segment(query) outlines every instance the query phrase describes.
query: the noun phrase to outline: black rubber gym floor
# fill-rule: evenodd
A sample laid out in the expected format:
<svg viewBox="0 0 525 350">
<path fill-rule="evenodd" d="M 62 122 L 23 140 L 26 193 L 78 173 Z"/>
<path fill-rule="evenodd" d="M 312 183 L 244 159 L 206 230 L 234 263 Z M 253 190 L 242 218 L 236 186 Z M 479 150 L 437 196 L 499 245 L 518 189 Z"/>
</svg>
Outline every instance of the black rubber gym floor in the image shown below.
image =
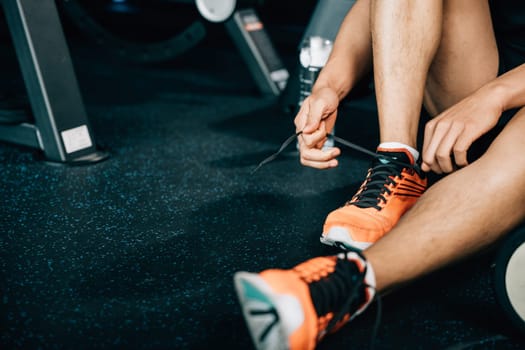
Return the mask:
<svg viewBox="0 0 525 350">
<path fill-rule="evenodd" d="M 284 155 L 251 176 L 250 172 L 259 161 L 274 152 L 294 130 L 292 119 L 275 99 L 260 96 L 239 55 L 231 46 L 201 45 L 172 63 L 159 66 L 141 66 L 114 61 L 80 40 L 71 48 L 83 96 L 100 147 L 111 152 L 110 160 L 90 166 L 74 167 L 47 164 L 32 150 L 5 143 L 0 144 L 0 250 L 0 325 L 2 349 L 248 349 L 252 347 L 234 292 L 232 277 L 237 270 L 257 271 L 272 267 L 288 268 L 312 256 L 333 253 L 318 240 L 325 215 L 353 195 L 364 176 L 370 159 L 351 150 L 345 150 L 338 168 L 326 172 L 301 167 L 292 146 Z M 489 252 L 427 277 L 384 298 L 379 330 L 375 340 L 376 349 L 525 349 L 525 341 L 515 333 L 496 302 L 492 279 L 493 252 Z M 349 101 L 344 107 L 337 134 L 372 150 L 378 139 L 373 95 Z M 320 344 L 319 349 L 368 349 L 377 317 L 375 304 L 365 314 Z M 21 89 L 16 63 L 8 46 L 2 46 L 3 87 L 10 90 Z"/>
</svg>

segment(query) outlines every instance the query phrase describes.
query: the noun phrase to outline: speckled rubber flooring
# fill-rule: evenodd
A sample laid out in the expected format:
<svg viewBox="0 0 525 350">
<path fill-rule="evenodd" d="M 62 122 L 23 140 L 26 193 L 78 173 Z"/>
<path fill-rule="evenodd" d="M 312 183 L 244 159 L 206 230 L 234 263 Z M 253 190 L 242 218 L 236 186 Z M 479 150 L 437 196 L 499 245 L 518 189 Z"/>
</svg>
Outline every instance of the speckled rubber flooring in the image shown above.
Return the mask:
<svg viewBox="0 0 525 350">
<path fill-rule="evenodd" d="M 139 66 L 111 60 L 79 42 L 72 49 L 81 88 L 99 146 L 112 154 L 109 160 L 92 166 L 74 167 L 52 165 L 42 161 L 33 150 L 0 142 L 0 349 L 248 349 L 252 347 L 233 289 L 233 273 L 239 270 L 256 271 L 271 267 L 289 267 L 315 255 L 331 253 L 318 239 L 324 216 L 354 194 L 365 173 L 369 158 L 345 149 L 339 169 L 320 171 L 301 167 L 292 147 L 286 154 L 253 175 L 249 173 L 260 160 L 272 153 L 293 130 L 292 119 L 273 99 L 260 97 L 239 55 L 228 44 L 221 50 L 203 45 L 170 64 L 159 66 Z M 496 301 L 492 284 L 491 252 L 425 278 L 383 299 L 381 323 L 375 349 L 525 349 L 525 343 L 511 329 Z M 363 98 L 346 104 L 338 134 L 371 149 L 377 142 L 373 99 Z M 319 349 L 368 349 L 376 316 L 374 305 L 367 313 L 321 343 Z M 2 48 L 5 87 L 19 86 L 17 72 L 7 48 Z"/>
</svg>

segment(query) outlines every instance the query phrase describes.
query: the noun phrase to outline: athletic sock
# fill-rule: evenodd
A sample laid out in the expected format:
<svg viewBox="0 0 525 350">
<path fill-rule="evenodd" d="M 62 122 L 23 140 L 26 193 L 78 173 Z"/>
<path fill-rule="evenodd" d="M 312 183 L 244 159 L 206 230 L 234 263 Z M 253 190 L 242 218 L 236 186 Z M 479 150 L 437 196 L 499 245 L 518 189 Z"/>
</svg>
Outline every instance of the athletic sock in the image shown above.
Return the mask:
<svg viewBox="0 0 525 350">
<path fill-rule="evenodd" d="M 387 149 L 397 149 L 402 148 L 407 150 L 411 153 L 414 158 L 414 161 L 417 162 L 419 158 L 419 154 L 420 155 L 418 151 L 412 147 L 402 143 L 398 142 L 386 142 L 379 144 L 378 148 Z"/>
</svg>

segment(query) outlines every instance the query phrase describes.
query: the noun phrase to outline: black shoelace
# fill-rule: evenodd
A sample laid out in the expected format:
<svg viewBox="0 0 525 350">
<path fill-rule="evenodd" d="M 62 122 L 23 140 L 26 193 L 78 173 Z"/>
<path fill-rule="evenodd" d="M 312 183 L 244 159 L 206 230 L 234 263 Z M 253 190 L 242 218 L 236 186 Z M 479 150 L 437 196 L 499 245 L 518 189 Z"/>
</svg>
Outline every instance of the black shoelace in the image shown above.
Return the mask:
<svg viewBox="0 0 525 350">
<path fill-rule="evenodd" d="M 337 309 L 337 311 L 326 327 L 318 336 L 318 341 L 328 333 L 332 331 L 345 316 L 357 310 L 365 297 L 365 288 L 375 288 L 365 283 L 365 277 L 367 272 L 367 268 L 360 272 L 355 264 L 348 260 L 348 253 L 354 250 L 365 262 L 366 259 L 361 252 L 342 245 L 338 247 L 344 252 L 345 256 L 344 260 L 338 261 L 338 265 L 330 276 L 330 281 L 327 283 L 322 280 L 311 284 L 310 291 L 315 308 L 320 316 Z M 377 313 L 370 345 L 370 349 L 374 349 L 378 331 L 380 326 L 381 318 L 381 301 L 376 292 L 375 298 L 377 305 Z"/>
<path fill-rule="evenodd" d="M 380 159 L 384 159 L 393 164 L 400 165 L 404 167 L 413 168 L 417 171 L 420 172 L 418 165 L 412 165 L 408 163 L 398 161 L 387 156 L 375 153 L 365 148 L 341 138 L 327 133 L 327 137 L 331 137 L 334 141 L 349 148 L 360 152 L 368 155 L 375 158 Z M 258 171 L 261 167 L 274 160 L 294 141 L 303 133 L 300 131 L 291 136 L 283 142 L 279 149 L 273 154 L 266 158 L 262 161 L 253 169 L 251 173 L 253 174 Z"/>
<path fill-rule="evenodd" d="M 361 275 L 363 277 L 361 285 L 366 288 L 370 288 L 374 289 L 375 293 L 374 298 L 376 302 L 376 317 L 370 342 L 370 350 L 375 350 L 375 344 L 381 323 L 382 311 L 382 304 L 381 297 L 376 291 L 374 286 L 371 286 L 364 282 L 364 276 L 366 276 L 367 269 L 366 266 Z M 348 259 L 348 252 L 355 252 L 359 256 L 366 262 L 366 259 L 361 250 L 347 246 L 340 242 L 336 242 L 336 247 L 342 250 L 345 254 L 345 258 Z M 352 301 L 347 300 L 346 304 L 351 305 Z M 345 315 L 340 313 L 339 313 L 339 319 Z"/>
<path fill-rule="evenodd" d="M 370 171 L 365 181 L 358 192 L 354 197 L 351 202 L 347 203 L 349 205 L 354 205 L 360 208 L 368 208 L 372 207 L 378 210 L 382 210 L 381 202 L 386 203 L 385 194 L 391 195 L 391 190 L 387 187 L 391 184 L 395 186 L 398 185 L 394 178 L 398 177 L 402 180 L 402 176 L 401 174 L 403 169 L 396 164 L 389 162 L 384 164 L 379 161 L 375 165 L 371 167 Z"/>
</svg>

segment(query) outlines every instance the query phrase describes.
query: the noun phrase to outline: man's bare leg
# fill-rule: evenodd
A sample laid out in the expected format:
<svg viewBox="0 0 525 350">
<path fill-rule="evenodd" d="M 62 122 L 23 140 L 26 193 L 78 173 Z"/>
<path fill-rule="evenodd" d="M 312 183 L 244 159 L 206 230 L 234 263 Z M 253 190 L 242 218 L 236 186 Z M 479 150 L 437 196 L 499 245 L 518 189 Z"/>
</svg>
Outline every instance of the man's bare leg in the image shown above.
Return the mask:
<svg viewBox="0 0 525 350">
<path fill-rule="evenodd" d="M 371 23 L 373 43 L 375 77 L 381 142 L 400 142 L 415 148 L 422 102 L 433 116 L 449 107 L 497 76 L 498 68 L 498 54 L 492 24 L 488 1 L 470 0 L 394 1 L 376 0 L 371 2 Z"/>
<path fill-rule="evenodd" d="M 377 150 L 382 158 L 372 163 L 366 177 L 356 195 L 343 206 L 331 212 L 325 221 L 321 238 L 322 243 L 330 245 L 342 244 L 363 249 L 374 243 L 388 232 L 414 203 L 427 187 L 427 180 L 420 172 L 416 172 L 402 164 L 414 164 L 417 160 L 417 134 L 427 73 L 440 41 L 442 29 L 442 0 L 411 1 L 407 0 L 370 0 L 370 23 L 372 43 L 374 77 L 376 85 L 376 94 L 379 116 L 380 138 L 381 143 Z M 394 183 L 390 183 L 392 178 L 400 179 Z M 384 142 L 395 142 L 386 146 Z M 390 163 L 389 159 L 397 159 Z"/>
<path fill-rule="evenodd" d="M 525 189 L 525 158 L 517 151 L 525 148 L 523 133 L 525 129 L 525 108 L 522 108 L 495 140 L 484 155 L 470 165 L 447 176 L 431 187 L 405 215 L 394 229 L 365 252 L 375 271 L 378 291 L 389 290 L 481 250 L 495 242 L 525 218 L 525 192 L 516 189 Z"/>
<path fill-rule="evenodd" d="M 401 142 L 416 149 L 417 134 L 427 74 L 432 61 L 440 43 L 442 31 L 443 0 L 410 1 L 406 0 L 372 0 L 371 5 L 371 26 L 372 36 L 374 76 L 379 117 L 380 135 L 380 142 Z"/>
<path fill-rule="evenodd" d="M 379 115 L 380 143 L 378 150 L 384 158 L 391 156 L 404 163 L 414 164 L 418 155 L 417 135 L 424 96 L 429 96 L 428 101 L 434 108 L 433 113 L 463 98 L 497 75 L 498 57 L 487 0 L 430 0 L 420 1 L 398 0 L 370 0 L 370 15 L 376 95 Z M 410 208 L 427 186 L 425 177 L 405 167 L 392 168 L 382 160 L 373 164 L 357 195 L 353 197 L 351 203 L 330 213 L 325 222 L 321 241 L 326 244 L 336 244 L 341 243 L 363 249 L 389 232 L 403 214 Z M 389 185 L 390 176 L 399 176 L 400 180 L 396 182 L 396 190 L 377 193 L 378 184 L 384 181 L 386 189 Z M 480 31 L 479 26 L 486 28 Z"/>
<path fill-rule="evenodd" d="M 525 210 L 508 212 L 504 208 L 513 207 L 525 199 L 515 188 L 525 184 L 521 178 L 525 171 L 525 163 L 513 150 L 525 146 L 520 131 L 525 125 L 525 110 L 521 110 L 484 156 L 469 166 L 448 176 L 430 188 L 406 214 L 392 231 L 365 252 L 376 272 L 378 290 L 386 291 L 476 252 L 494 242 L 524 218 Z M 442 2 L 442 12 L 435 16 L 442 19 L 438 44 L 427 72 L 417 71 L 418 66 L 408 69 L 405 78 L 396 79 L 395 75 L 399 71 L 387 68 L 395 63 L 396 51 L 400 61 L 409 64 L 411 57 L 399 54 L 402 50 L 374 43 L 374 59 L 382 51 L 385 59 L 374 63 L 374 69 L 387 72 L 376 77 L 376 85 L 379 78 L 378 105 L 380 112 L 381 142 L 398 141 L 413 146 L 415 134 L 413 121 L 419 121 L 420 105 L 416 97 L 424 91 L 423 99 L 427 110 L 431 115 L 436 115 L 465 97 L 497 76 L 499 62 L 488 2 L 476 0 L 447 0 Z M 388 41 L 386 28 L 375 28 L 375 34 Z M 427 79 L 422 90 L 421 81 L 410 76 L 420 77 L 422 72 Z M 404 127 L 410 132 L 396 132 L 396 125 Z M 508 168 L 510 172 L 494 172 L 495 168 Z M 431 43 L 435 43 L 435 31 L 430 34 Z M 424 58 L 428 56 L 413 52 L 412 56 Z M 505 179 L 494 175 L 505 173 Z M 431 19 L 431 29 L 436 25 Z M 456 195 L 460 188 L 462 196 Z M 515 175 L 511 180 L 508 173 Z M 506 211 L 503 216 L 498 210 Z M 386 5 L 386 1 L 376 3 Z"/>
</svg>

